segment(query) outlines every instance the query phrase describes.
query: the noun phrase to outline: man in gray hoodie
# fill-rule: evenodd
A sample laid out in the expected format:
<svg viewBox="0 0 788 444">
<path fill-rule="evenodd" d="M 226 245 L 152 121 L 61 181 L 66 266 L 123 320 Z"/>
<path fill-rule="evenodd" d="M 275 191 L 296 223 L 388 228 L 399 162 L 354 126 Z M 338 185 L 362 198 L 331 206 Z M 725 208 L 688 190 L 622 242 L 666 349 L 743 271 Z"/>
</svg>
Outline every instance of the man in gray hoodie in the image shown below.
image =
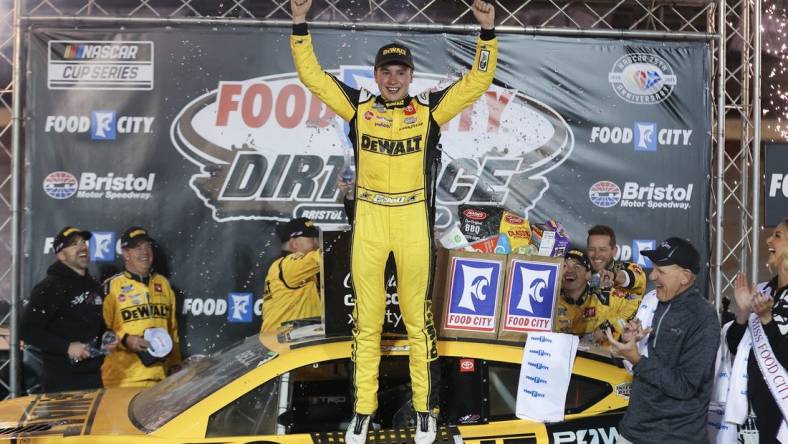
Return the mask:
<svg viewBox="0 0 788 444">
<path fill-rule="evenodd" d="M 608 334 L 612 352 L 633 363 L 633 385 L 628 409 L 618 428 L 620 436 L 618 443 L 628 444 L 667 443 L 708 443 L 706 419 L 712 386 L 715 356 L 720 342 L 720 326 L 715 310 L 695 285 L 696 276 L 700 269 L 699 255 L 696 249 L 684 239 L 674 237 L 663 240 L 655 250 L 645 250 L 640 253 L 650 258 L 654 266 L 649 278 L 655 282 L 658 302 L 651 329 L 624 332 L 621 343 Z M 649 333 L 647 354 L 641 355 L 637 350 L 636 341 Z"/>
</svg>

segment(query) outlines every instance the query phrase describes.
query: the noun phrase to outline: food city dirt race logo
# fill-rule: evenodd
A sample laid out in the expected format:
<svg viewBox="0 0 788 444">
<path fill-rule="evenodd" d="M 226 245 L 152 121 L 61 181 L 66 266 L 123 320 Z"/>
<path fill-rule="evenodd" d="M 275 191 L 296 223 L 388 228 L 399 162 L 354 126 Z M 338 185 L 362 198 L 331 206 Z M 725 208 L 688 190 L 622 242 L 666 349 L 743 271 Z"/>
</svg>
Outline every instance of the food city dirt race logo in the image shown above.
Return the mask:
<svg viewBox="0 0 788 444">
<path fill-rule="evenodd" d="M 181 109 L 171 125 L 171 140 L 177 150 L 197 167 L 188 184 L 218 222 L 238 220 L 261 220 L 284 221 L 294 217 L 308 217 L 321 224 L 346 224 L 337 178 L 345 163 L 343 153 L 350 148 L 346 124 L 303 86 L 293 72 L 238 81 L 220 82 L 216 89 L 198 97 Z M 527 216 L 550 187 L 546 174 L 561 165 L 570 155 L 574 146 L 574 137 L 564 118 L 551 108 L 514 89 L 492 86 L 477 102 L 442 127 L 443 162 L 437 176 L 436 227 L 448 227 L 456 218 L 456 207 L 461 204 L 497 205 Z M 353 87 L 376 91 L 371 68 L 343 67 L 331 72 Z M 444 87 L 455 79 L 427 73 L 415 76 L 411 88 L 415 92 Z M 383 107 L 368 117 L 383 125 L 391 125 Z M 409 116 L 411 125 L 421 124 Z"/>
</svg>

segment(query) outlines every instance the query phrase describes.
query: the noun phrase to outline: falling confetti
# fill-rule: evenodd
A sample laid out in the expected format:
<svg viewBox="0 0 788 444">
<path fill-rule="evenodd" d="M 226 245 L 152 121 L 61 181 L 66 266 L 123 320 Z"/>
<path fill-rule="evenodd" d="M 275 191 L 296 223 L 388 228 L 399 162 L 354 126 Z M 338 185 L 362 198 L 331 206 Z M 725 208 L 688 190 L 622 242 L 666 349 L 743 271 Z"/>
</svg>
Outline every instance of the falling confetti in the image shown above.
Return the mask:
<svg viewBox="0 0 788 444">
<path fill-rule="evenodd" d="M 762 114 L 767 128 L 775 132 L 783 140 L 788 140 L 788 74 L 785 69 L 788 62 L 788 25 L 788 3 L 783 0 L 770 0 L 764 2 L 763 17 L 763 38 L 762 42 L 764 66 L 762 76 Z"/>
</svg>

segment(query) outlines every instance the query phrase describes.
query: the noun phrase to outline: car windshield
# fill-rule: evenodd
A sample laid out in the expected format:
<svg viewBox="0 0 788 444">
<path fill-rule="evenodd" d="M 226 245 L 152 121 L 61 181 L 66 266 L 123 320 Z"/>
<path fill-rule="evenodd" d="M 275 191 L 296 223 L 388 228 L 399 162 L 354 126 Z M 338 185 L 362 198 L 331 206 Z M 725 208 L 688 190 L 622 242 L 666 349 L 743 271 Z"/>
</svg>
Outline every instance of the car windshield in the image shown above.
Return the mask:
<svg viewBox="0 0 788 444">
<path fill-rule="evenodd" d="M 131 418 L 135 425 L 148 432 L 158 428 L 182 412 L 234 380 L 277 356 L 275 352 L 268 350 L 260 341 L 259 336 L 251 336 L 230 346 L 222 351 L 193 363 L 150 388 L 139 393 L 133 400 L 130 407 Z"/>
</svg>

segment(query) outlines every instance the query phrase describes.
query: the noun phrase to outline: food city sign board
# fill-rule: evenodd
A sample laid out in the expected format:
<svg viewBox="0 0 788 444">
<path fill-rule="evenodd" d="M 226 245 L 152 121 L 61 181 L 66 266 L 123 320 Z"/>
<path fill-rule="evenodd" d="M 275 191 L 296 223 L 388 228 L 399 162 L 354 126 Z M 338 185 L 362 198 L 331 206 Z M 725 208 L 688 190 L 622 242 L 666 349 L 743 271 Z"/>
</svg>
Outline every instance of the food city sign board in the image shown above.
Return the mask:
<svg viewBox="0 0 788 444">
<path fill-rule="evenodd" d="M 267 267 L 279 253 L 276 225 L 294 216 L 309 216 L 325 227 L 340 228 L 346 221 L 336 180 L 347 144 L 345 124 L 309 93 L 297 79 L 289 48 L 289 29 L 235 26 L 231 29 L 212 28 L 130 29 L 121 30 L 33 28 L 28 31 L 25 157 L 31 160 L 25 171 L 25 245 L 29 246 L 23 292 L 27 293 L 53 260 L 51 237 L 66 224 L 100 233 L 91 252 L 96 277 L 105 277 L 123 265 L 116 240 L 127 226 L 146 226 L 157 240 L 156 270 L 171 276 L 179 295 L 179 314 L 188 349 L 202 353 L 254 332 L 260 326 L 262 288 Z M 436 173 L 436 227 L 451 227 L 460 204 L 499 205 L 539 223 L 551 218 L 562 222 L 573 242 L 582 246 L 588 226 L 599 223 L 615 226 L 623 256 L 635 258 L 639 246 L 674 234 L 707 246 L 709 148 L 709 51 L 705 44 L 500 35 L 501 56 L 494 83 L 479 101 L 442 128 L 442 163 Z M 375 90 L 371 67 L 375 49 L 394 40 L 414 48 L 416 67 L 412 92 L 444 87 L 466 71 L 474 55 L 475 35 L 435 34 L 402 35 L 386 31 L 355 31 L 313 30 L 316 54 L 328 70 L 350 86 Z"/>
<path fill-rule="evenodd" d="M 765 226 L 776 226 L 788 216 L 788 144 L 766 143 L 765 149 Z"/>
</svg>

